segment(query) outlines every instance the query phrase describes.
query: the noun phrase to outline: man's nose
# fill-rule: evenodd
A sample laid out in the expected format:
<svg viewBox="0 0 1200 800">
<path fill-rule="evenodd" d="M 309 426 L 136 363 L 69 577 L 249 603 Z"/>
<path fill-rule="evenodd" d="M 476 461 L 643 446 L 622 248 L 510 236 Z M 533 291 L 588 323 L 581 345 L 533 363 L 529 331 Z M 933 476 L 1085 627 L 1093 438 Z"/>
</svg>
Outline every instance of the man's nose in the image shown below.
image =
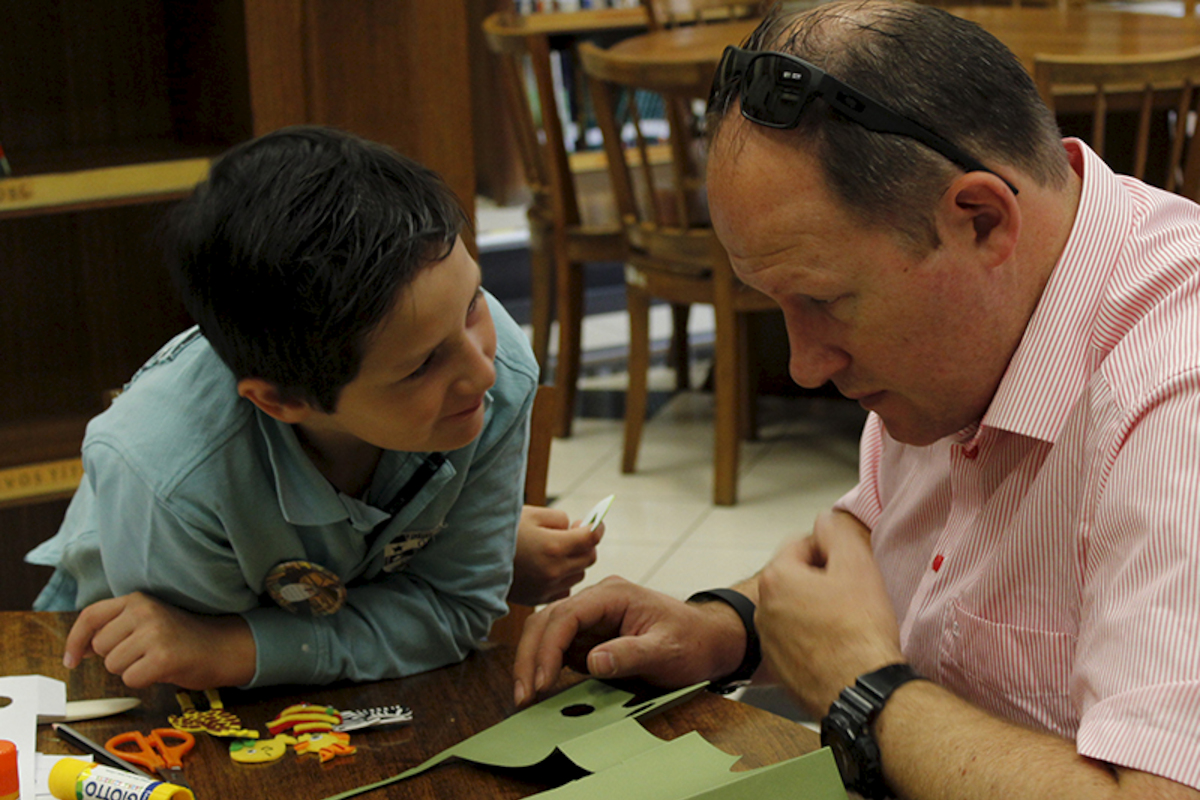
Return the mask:
<svg viewBox="0 0 1200 800">
<path fill-rule="evenodd" d="M 814 326 L 797 325 L 794 320 L 788 320 L 787 326 L 790 350 L 789 371 L 794 382 L 805 388 L 818 388 L 829 381 L 849 365 L 850 357 L 845 351 L 822 340 Z"/>
</svg>

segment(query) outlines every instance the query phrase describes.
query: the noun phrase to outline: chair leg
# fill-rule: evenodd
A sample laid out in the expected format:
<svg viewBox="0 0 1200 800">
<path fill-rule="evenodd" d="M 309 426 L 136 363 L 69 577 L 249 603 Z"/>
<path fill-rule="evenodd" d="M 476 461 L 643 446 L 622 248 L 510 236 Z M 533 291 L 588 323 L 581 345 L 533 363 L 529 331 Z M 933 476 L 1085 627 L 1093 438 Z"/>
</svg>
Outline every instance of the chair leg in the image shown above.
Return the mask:
<svg viewBox="0 0 1200 800">
<path fill-rule="evenodd" d="M 676 382 L 676 391 L 686 391 L 690 389 L 690 350 L 688 332 L 688 323 L 690 312 L 690 304 L 672 304 L 672 314 L 673 328 L 671 341 L 670 362 L 675 372 Z"/>
<path fill-rule="evenodd" d="M 742 369 L 737 338 L 738 317 L 731 308 L 720 302 L 715 302 L 714 400 L 714 422 L 715 426 L 713 499 L 716 505 L 734 505 L 737 501 L 737 475 L 739 451 L 739 375 Z"/>
<path fill-rule="evenodd" d="M 563 438 L 571 436 L 581 356 L 581 339 L 584 293 L 583 265 L 569 262 L 564 256 L 559 259 L 556 273 L 557 291 L 557 313 L 559 325 L 559 344 L 555 377 L 555 384 L 559 387 L 559 416 L 555 426 L 555 435 Z"/>
<path fill-rule="evenodd" d="M 756 317 L 749 314 L 738 314 L 736 327 L 739 362 L 738 379 L 738 402 L 739 438 L 743 440 L 758 440 L 758 419 L 757 382 L 761 361 L 752 350 L 751 345 L 754 339 Z"/>
<path fill-rule="evenodd" d="M 554 265 L 552 251 L 552 233 L 542 220 L 530 219 L 531 305 L 532 349 L 541 371 L 541 380 L 545 381 L 548 375 L 550 331 L 553 313 L 554 287 Z"/>
<path fill-rule="evenodd" d="M 628 385 L 625 402 L 624 445 L 622 473 L 631 474 L 635 472 L 647 405 L 647 380 L 650 360 L 649 311 L 649 295 L 627 282 L 626 291 L 630 333 L 628 363 Z"/>
</svg>

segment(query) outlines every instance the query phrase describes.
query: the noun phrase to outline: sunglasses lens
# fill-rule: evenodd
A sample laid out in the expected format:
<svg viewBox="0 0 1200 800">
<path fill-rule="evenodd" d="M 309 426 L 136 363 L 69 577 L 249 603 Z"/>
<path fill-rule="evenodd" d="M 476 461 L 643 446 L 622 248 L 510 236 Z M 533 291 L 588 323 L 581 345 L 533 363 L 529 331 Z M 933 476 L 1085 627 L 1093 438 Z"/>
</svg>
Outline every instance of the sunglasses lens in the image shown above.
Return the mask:
<svg viewBox="0 0 1200 800">
<path fill-rule="evenodd" d="M 741 100 L 743 114 L 754 122 L 773 127 L 793 128 L 798 121 L 808 96 L 812 75 L 801 65 L 772 54 L 764 54 L 756 57 L 751 61 L 743 78 Z"/>
</svg>

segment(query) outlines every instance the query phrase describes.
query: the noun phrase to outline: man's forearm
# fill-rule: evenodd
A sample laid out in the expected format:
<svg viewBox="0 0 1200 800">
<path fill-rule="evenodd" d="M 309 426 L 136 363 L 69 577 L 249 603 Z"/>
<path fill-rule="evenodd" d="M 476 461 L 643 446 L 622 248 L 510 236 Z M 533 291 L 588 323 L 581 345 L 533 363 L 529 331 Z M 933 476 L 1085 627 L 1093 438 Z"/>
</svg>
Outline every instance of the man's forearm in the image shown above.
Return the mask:
<svg viewBox="0 0 1200 800">
<path fill-rule="evenodd" d="M 1200 793 L 1164 778 L 1130 770 L 1122 770 L 1078 755 L 1073 741 L 1026 729 L 985 713 L 929 681 L 915 681 L 899 687 L 874 724 L 887 781 L 898 796 L 912 800 L 1014 800 L 1051 797 L 1061 800 L 1104 798 L 1155 798 L 1159 800 L 1198 800 Z"/>
</svg>

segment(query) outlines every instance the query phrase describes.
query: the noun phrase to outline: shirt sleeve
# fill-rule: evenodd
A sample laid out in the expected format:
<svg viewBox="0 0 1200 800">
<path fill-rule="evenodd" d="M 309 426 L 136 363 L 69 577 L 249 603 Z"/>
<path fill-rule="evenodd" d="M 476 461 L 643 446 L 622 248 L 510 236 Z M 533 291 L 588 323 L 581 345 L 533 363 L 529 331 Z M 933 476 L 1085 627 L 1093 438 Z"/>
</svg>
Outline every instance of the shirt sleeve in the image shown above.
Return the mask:
<svg viewBox="0 0 1200 800">
<path fill-rule="evenodd" d="M 1173 378 L 1147 402 L 1113 423 L 1114 452 L 1093 486 L 1096 512 L 1081 555 L 1083 598 L 1072 695 L 1080 698 L 1082 714 L 1077 740 L 1079 752 L 1085 756 L 1169 777 L 1191 787 L 1200 787 L 1200 735 L 1195 724 L 1200 703 L 1200 503 L 1196 499 L 1200 473 L 1200 375 L 1190 373 Z"/>
</svg>

